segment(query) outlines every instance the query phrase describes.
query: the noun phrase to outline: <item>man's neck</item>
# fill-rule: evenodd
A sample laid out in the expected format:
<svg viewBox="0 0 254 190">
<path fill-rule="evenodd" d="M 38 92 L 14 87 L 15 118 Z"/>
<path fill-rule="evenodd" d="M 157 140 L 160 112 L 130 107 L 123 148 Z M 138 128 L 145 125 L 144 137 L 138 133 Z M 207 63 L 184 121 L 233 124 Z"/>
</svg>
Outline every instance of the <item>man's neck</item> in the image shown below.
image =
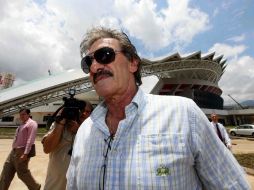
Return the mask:
<svg viewBox="0 0 254 190">
<path fill-rule="evenodd" d="M 114 117 L 123 119 L 125 116 L 125 107 L 130 104 L 130 103 L 136 94 L 138 90 L 138 89 L 135 85 L 135 88 L 129 89 L 123 94 L 118 96 L 116 96 L 106 99 L 105 100 L 106 106 L 107 104 L 108 112 L 109 114 Z"/>
<path fill-rule="evenodd" d="M 23 124 L 21 125 L 28 123 L 26 122 L 30 119 L 28 117 L 28 119 L 21 122 Z"/>
<path fill-rule="evenodd" d="M 117 96 L 106 99 L 105 97 L 105 102 L 107 106 L 108 110 L 105 120 L 106 123 L 109 129 L 109 131 L 111 135 L 115 135 L 117 131 L 118 125 L 121 120 L 125 119 L 126 115 L 125 114 L 125 107 L 130 104 L 132 100 L 136 94 L 138 90 L 137 86 L 135 85 L 136 86 L 132 85 L 134 86 L 129 86 L 129 88 L 127 88 L 125 92 Z"/>
</svg>

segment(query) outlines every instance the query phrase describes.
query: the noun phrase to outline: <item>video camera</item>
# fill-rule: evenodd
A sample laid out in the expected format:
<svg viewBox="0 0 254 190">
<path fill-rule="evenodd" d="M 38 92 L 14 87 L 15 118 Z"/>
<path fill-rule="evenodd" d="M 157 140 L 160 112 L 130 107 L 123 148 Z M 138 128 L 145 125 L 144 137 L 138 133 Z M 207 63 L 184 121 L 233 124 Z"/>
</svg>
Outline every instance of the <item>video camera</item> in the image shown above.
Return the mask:
<svg viewBox="0 0 254 190">
<path fill-rule="evenodd" d="M 83 101 L 80 101 L 74 98 L 75 94 L 75 89 L 70 89 L 69 92 L 70 97 L 68 98 L 64 97 L 63 100 L 64 101 L 63 110 L 61 114 L 61 117 L 66 119 L 69 120 L 79 121 L 80 112 L 85 106 Z"/>
<path fill-rule="evenodd" d="M 47 120 L 46 129 L 49 129 L 54 121 L 58 120 L 59 119 L 64 118 L 68 120 L 73 120 L 79 122 L 79 118 L 81 110 L 85 107 L 85 103 L 84 101 L 80 101 L 74 98 L 75 94 L 75 89 L 70 89 L 69 92 L 70 97 L 69 98 L 65 97 L 63 98 L 64 104 L 56 110 L 52 116 Z M 61 109 L 62 111 L 62 112 L 60 116 L 58 116 L 58 113 Z"/>
</svg>

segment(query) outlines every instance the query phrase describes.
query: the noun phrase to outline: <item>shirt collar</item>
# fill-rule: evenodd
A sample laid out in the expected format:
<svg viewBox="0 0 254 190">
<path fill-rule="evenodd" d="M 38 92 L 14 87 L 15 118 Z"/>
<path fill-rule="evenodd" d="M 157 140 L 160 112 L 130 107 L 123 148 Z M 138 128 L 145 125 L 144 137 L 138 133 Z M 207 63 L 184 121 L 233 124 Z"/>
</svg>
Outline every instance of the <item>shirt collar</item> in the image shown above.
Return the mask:
<svg viewBox="0 0 254 190">
<path fill-rule="evenodd" d="M 126 106 L 126 108 L 124 109 L 128 110 L 128 107 L 136 106 L 138 110 L 138 115 L 142 111 L 145 105 L 145 97 L 146 95 L 139 87 L 138 90 L 136 94 L 133 98 L 130 104 Z M 107 107 L 105 103 L 105 101 L 102 101 L 93 111 L 91 115 L 92 118 L 96 119 L 103 116 L 103 114 L 105 118 L 105 115 L 107 111 Z"/>
<path fill-rule="evenodd" d="M 22 125 L 24 125 L 28 123 L 29 121 L 30 120 L 31 120 L 30 116 L 24 123 L 22 121 Z"/>
<path fill-rule="evenodd" d="M 138 113 L 141 113 L 141 109 L 142 111 L 145 105 L 145 94 L 139 87 L 138 90 L 136 94 L 132 100 L 131 103 L 135 105 L 137 107 L 138 111 Z"/>
</svg>

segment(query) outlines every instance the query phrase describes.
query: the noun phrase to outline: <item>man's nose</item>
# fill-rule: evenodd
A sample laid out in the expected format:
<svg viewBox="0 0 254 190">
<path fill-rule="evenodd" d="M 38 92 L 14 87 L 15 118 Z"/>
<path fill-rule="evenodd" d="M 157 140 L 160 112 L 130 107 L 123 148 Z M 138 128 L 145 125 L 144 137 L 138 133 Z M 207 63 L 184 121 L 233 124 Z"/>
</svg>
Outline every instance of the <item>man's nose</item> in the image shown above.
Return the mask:
<svg viewBox="0 0 254 190">
<path fill-rule="evenodd" d="M 100 69 L 102 69 L 106 66 L 104 64 L 98 63 L 94 58 L 93 61 L 91 65 L 90 70 L 91 71 L 94 73 L 95 73 Z"/>
</svg>

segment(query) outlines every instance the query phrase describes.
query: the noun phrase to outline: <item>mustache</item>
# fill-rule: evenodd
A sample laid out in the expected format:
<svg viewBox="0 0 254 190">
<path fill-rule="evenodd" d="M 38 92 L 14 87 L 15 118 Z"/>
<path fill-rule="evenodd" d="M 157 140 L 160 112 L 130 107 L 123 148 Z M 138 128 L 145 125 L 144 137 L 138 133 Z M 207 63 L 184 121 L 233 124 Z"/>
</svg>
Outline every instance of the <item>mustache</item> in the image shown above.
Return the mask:
<svg viewBox="0 0 254 190">
<path fill-rule="evenodd" d="M 98 70 L 98 72 L 94 74 L 93 79 L 93 81 L 95 84 L 97 77 L 105 75 L 106 76 L 113 76 L 113 73 L 109 72 L 111 71 L 103 70 Z"/>
</svg>

